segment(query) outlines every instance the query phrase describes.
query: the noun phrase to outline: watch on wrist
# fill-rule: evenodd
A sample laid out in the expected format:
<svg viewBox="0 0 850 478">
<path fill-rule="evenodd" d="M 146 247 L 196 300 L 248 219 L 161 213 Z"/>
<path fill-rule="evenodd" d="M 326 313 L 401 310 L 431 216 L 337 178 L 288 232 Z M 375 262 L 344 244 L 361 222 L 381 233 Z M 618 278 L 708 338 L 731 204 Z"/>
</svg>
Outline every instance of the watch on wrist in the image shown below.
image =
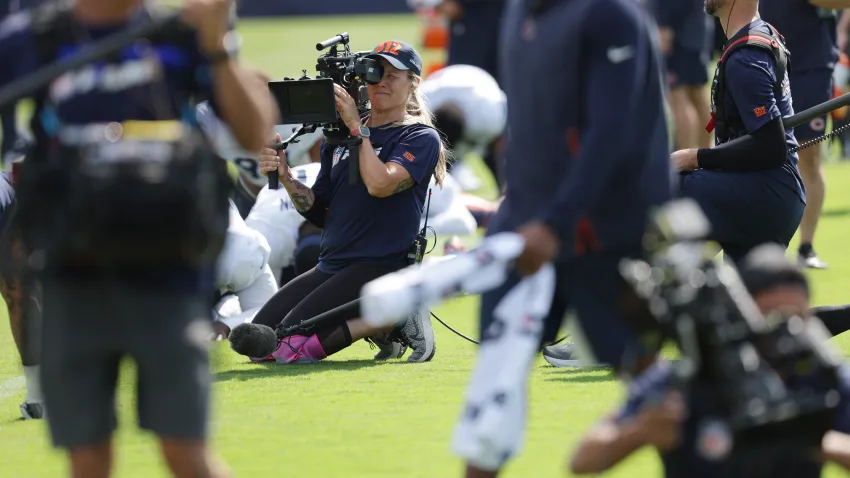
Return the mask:
<svg viewBox="0 0 850 478">
<path fill-rule="evenodd" d="M 359 136 L 365 138 L 369 138 L 371 133 L 370 132 L 369 128 L 361 124 L 357 129 L 351 131 L 352 136 Z"/>
</svg>

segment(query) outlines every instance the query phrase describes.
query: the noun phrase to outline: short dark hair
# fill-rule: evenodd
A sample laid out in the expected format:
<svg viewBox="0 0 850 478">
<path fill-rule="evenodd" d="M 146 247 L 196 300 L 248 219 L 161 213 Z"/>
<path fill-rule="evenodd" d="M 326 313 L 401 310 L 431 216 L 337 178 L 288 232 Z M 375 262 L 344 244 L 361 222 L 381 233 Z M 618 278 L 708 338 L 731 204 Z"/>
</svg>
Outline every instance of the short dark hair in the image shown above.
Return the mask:
<svg viewBox="0 0 850 478">
<path fill-rule="evenodd" d="M 460 141 L 465 132 L 465 118 L 461 109 L 456 105 L 452 103 L 447 103 L 434 111 L 434 125 L 445 141 L 446 145 L 449 149 L 454 149 L 456 144 Z"/>
<path fill-rule="evenodd" d="M 809 294 L 809 286 L 807 278 L 801 269 L 788 260 L 785 256 L 785 248 L 777 244 L 763 244 L 751 251 L 738 266 L 739 273 L 743 282 L 750 294 L 754 296 L 762 292 L 781 286 L 798 286 L 804 289 L 807 295 Z"/>
</svg>

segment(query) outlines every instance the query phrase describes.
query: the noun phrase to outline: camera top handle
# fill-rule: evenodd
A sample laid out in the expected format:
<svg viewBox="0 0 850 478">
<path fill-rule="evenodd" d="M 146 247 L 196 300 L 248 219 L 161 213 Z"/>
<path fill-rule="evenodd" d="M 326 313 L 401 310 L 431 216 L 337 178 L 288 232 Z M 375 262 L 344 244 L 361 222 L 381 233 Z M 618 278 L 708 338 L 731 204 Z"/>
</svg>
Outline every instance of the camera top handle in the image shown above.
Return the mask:
<svg viewBox="0 0 850 478">
<path fill-rule="evenodd" d="M 325 49 L 339 44 L 348 45 L 349 43 L 349 35 L 347 32 L 343 32 L 329 39 L 322 42 L 316 44 L 316 50 L 321 51 Z"/>
</svg>

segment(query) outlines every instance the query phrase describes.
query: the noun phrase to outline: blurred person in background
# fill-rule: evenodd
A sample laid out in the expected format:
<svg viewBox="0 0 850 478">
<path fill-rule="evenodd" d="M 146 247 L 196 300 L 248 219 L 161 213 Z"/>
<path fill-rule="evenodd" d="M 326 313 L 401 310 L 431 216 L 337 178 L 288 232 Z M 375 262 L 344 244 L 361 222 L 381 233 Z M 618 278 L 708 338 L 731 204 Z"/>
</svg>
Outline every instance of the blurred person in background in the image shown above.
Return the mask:
<svg viewBox="0 0 850 478">
<path fill-rule="evenodd" d="M 656 17 L 659 27 L 661 48 L 666 57 L 666 61 L 671 104 L 675 120 L 676 149 L 712 147 L 712 137 L 704 128 L 710 117 L 709 93 L 707 89 L 708 79 L 708 65 L 712 56 L 714 33 L 714 19 L 704 13 L 704 0 L 654 0 Z"/>
<path fill-rule="evenodd" d="M 501 83 L 500 74 L 500 59 L 498 53 L 500 33 L 500 22 L 506 0 L 442 0 L 436 4 L 436 8 L 449 22 L 448 58 L 446 66 L 459 65 L 471 65 L 484 70 L 497 84 Z M 500 138 L 496 138 L 485 148 L 482 158 L 496 181 L 498 189 L 502 192 L 504 185 L 502 162 L 502 146 Z"/>
<path fill-rule="evenodd" d="M 784 38 L 791 55 L 789 74 L 794 111 L 800 112 L 829 100 L 833 97 L 833 72 L 839 57 L 837 45 L 837 8 L 850 7 L 850 0 L 766 0 L 760 3 L 759 12 L 763 20 L 774 26 Z M 798 252 L 798 260 L 805 268 L 824 269 L 828 266 L 818 255 L 813 246 L 817 227 L 825 200 L 825 180 L 822 165 L 822 144 L 799 150 L 799 169 L 805 186 L 806 196 L 806 207 L 799 227 L 800 241 Z M 826 133 L 827 115 L 825 114 L 794 128 L 794 136 L 801 145 Z"/>
<path fill-rule="evenodd" d="M 424 98 L 435 115 L 435 126 L 442 134 L 454 156 L 454 161 L 450 164 L 449 171 L 457 180 L 465 191 L 473 191 L 481 188 L 481 182 L 463 160 L 471 152 L 488 161 L 494 161 L 495 157 L 488 157 L 504 133 L 507 113 L 505 96 L 494 77 L 485 70 L 476 66 L 461 64 L 454 64 L 433 73 L 424 80 L 421 86 Z M 494 179 L 498 187 L 504 183 L 502 168 L 496 167 Z"/>
<path fill-rule="evenodd" d="M 6 305 L 13 338 L 20 357 L 23 368 L 26 391 L 24 402 L 19 405 L 23 419 L 42 419 L 46 414 L 40 379 L 40 330 L 41 322 L 39 289 L 35 275 L 29 268 L 13 268 L 11 264 L 21 262 L 25 254 L 25 247 L 20 233 L 13 224 L 15 211 L 15 179 L 25 152 L 14 149 L 7 152 L 7 158 L 12 162 L 13 172 L 0 171 L 0 292 Z"/>
</svg>

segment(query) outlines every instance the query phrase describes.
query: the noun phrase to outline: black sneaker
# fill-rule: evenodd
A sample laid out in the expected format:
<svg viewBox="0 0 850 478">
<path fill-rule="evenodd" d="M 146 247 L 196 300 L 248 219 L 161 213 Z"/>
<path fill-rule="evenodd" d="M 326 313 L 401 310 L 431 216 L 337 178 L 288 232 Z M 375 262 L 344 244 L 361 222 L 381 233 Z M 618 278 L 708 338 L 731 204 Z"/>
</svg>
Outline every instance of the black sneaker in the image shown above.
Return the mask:
<svg viewBox="0 0 850 478">
<path fill-rule="evenodd" d="M 369 338 L 366 340 L 375 346 L 379 349 L 373 358 L 377 361 L 382 361 L 392 359 L 401 359 L 406 352 L 408 347 L 400 341 L 392 339 L 388 334 L 379 334 Z"/>
<path fill-rule="evenodd" d="M 543 357 L 547 362 L 556 367 L 604 367 L 609 366 L 604 364 L 589 364 L 581 360 L 577 355 L 572 342 L 568 342 L 562 344 L 545 347 L 542 352 Z"/>
<path fill-rule="evenodd" d="M 427 362 L 433 359 L 435 352 L 435 339 L 429 310 L 426 309 L 421 312 L 414 313 L 404 324 L 400 332 L 402 343 L 408 344 L 413 351 L 408 358 L 407 362 Z"/>
<path fill-rule="evenodd" d="M 42 419 L 46 417 L 46 412 L 44 404 L 40 402 L 28 403 L 25 402 L 20 405 L 20 410 L 24 420 L 37 419 Z"/>
</svg>

